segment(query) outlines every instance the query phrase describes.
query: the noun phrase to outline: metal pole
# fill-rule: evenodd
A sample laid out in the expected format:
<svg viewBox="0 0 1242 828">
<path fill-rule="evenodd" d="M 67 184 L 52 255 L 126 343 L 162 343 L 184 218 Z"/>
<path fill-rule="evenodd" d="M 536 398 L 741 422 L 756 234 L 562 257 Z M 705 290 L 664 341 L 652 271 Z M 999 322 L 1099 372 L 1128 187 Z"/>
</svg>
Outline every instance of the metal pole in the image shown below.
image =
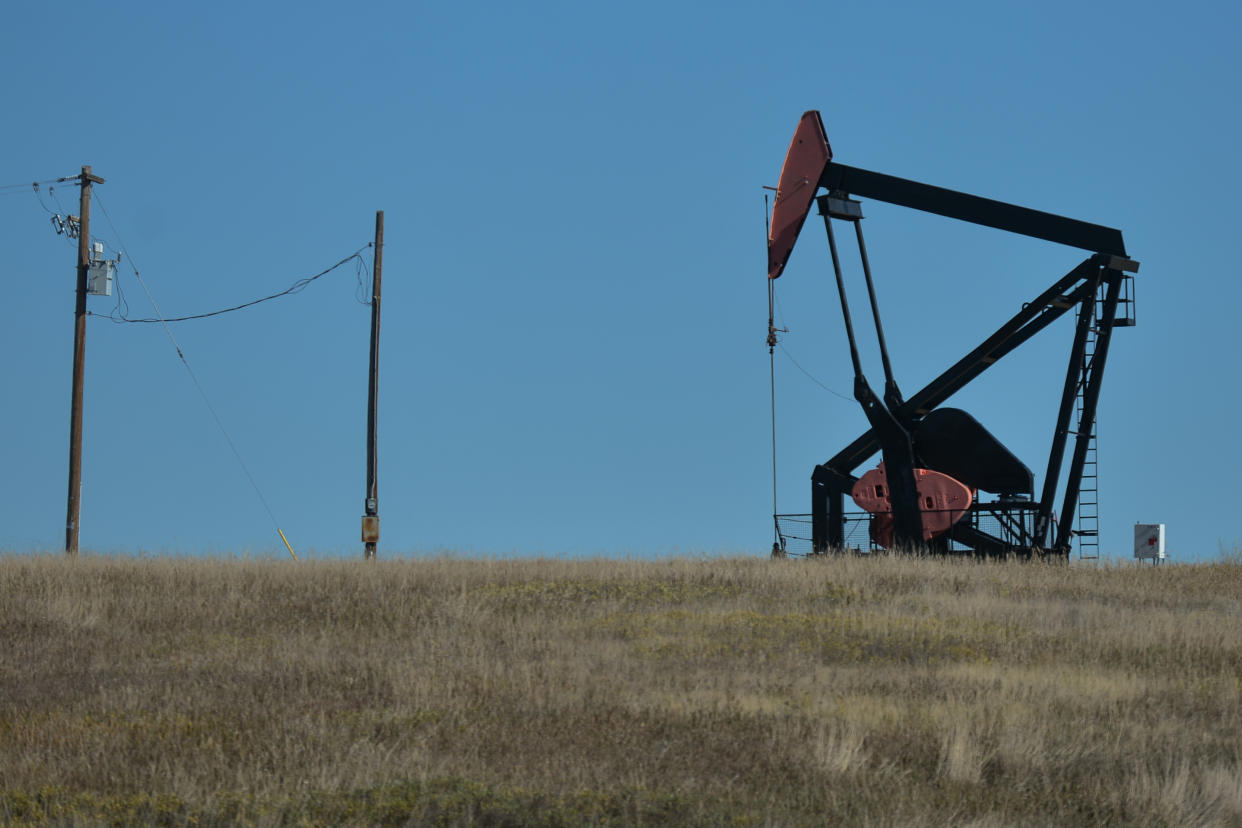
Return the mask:
<svg viewBox="0 0 1242 828">
<path fill-rule="evenodd" d="M 70 450 L 65 553 L 73 558 L 78 555 L 79 539 L 83 397 L 86 320 L 86 303 L 88 272 L 90 256 L 90 198 L 92 183 L 105 183 L 103 179 L 92 174 L 91 166 L 82 166 L 79 179 L 80 198 L 74 345 L 70 419 Z"/>
<path fill-rule="evenodd" d="M 856 236 L 878 340 L 886 382 L 885 401 L 894 414 L 903 402 L 894 377 L 880 316 L 877 299 L 861 226 L 861 219 L 853 221 L 856 232 Z"/>
<path fill-rule="evenodd" d="M 365 559 L 376 560 L 379 531 L 377 473 L 378 458 L 377 443 L 377 401 L 381 299 L 383 237 L 384 229 L 384 211 L 377 211 L 375 232 L 369 373 L 367 440 L 367 474 L 365 508 L 365 516 L 363 520 L 363 538 L 365 545 Z"/>
<path fill-rule="evenodd" d="M 845 290 L 839 257 L 832 228 L 830 216 L 825 212 L 823 216 L 831 253 L 835 277 L 841 303 L 855 376 L 856 386 L 858 380 L 863 374 L 860 358 L 856 343 L 848 301 Z"/>
</svg>

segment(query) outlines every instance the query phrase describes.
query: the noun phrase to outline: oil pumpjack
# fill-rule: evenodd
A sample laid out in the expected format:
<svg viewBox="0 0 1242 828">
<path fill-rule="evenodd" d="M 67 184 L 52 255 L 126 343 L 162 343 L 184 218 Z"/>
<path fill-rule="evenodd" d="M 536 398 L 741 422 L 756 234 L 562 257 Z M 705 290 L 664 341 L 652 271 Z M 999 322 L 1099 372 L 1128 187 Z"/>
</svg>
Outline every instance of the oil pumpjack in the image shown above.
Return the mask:
<svg viewBox="0 0 1242 828">
<path fill-rule="evenodd" d="M 809 555 L 859 547 L 857 529 L 866 524 L 870 547 L 990 556 L 1068 556 L 1076 537 L 1083 557 L 1098 549 L 1098 515 L 1095 496 L 1095 415 L 1113 328 L 1134 325 L 1133 276 L 1140 264 L 1127 256 L 1120 230 L 836 163 L 818 110 L 802 115 L 782 167 L 768 233 L 768 287 L 781 275 L 813 203 L 824 221 L 854 372 L 854 395 L 868 420 L 869 429 L 812 472 L 811 515 L 774 515 L 777 539 L 773 552 L 784 556 L 790 541 L 810 542 Z M 862 204 L 856 197 L 868 198 L 1086 250 L 1092 254 L 1028 303 L 978 346 L 907 400 L 901 392 L 893 374 L 862 231 Z M 1043 483 L 1037 497 L 1031 470 L 965 410 L 940 405 L 1027 340 L 1074 308 L 1078 314 Z M 877 396 L 863 374 L 834 231 L 834 221 L 853 224 L 885 374 L 884 397 Z M 1074 442 L 1057 519 L 1057 494 L 1069 438 Z M 879 451 L 881 463 L 857 477 L 853 473 Z M 844 509 L 847 494 L 863 512 L 850 514 Z M 777 331 L 769 316 L 769 349 L 775 344 Z M 1072 528 L 1076 509 L 1081 506 L 1078 529 Z"/>
</svg>

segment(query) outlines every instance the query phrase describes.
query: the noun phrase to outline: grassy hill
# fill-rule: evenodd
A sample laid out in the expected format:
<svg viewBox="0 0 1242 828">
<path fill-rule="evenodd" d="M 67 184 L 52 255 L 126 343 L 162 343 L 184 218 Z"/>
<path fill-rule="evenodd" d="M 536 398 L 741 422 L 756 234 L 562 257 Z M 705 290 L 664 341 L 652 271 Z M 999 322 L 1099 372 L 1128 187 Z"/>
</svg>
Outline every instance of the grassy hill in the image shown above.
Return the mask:
<svg viewBox="0 0 1242 828">
<path fill-rule="evenodd" d="M 813 560 L 513 561 L 319 562 L 11 557 L 0 559 L 0 821 L 74 823 L 557 825 L 600 824 L 801 825 L 1242 824 L 1242 565 L 1084 567 L 893 558 Z"/>
</svg>

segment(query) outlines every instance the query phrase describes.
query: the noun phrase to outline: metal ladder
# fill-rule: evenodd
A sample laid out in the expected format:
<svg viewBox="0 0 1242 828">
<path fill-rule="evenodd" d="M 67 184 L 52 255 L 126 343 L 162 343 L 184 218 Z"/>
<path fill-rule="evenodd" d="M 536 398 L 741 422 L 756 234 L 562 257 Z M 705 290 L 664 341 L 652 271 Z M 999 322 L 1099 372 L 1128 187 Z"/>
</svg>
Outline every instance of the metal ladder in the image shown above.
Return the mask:
<svg viewBox="0 0 1242 828">
<path fill-rule="evenodd" d="M 1098 297 L 1095 304 L 1096 314 L 1085 338 L 1082 359 L 1082 367 L 1077 397 L 1077 414 L 1080 431 L 1089 429 L 1088 443 L 1085 455 L 1077 503 L 1075 536 L 1078 542 L 1079 560 L 1099 560 L 1099 518 L 1097 433 L 1096 422 L 1083 423 L 1083 394 L 1089 374 L 1094 370 L 1093 363 L 1100 322 L 1098 314 L 1102 303 L 1102 297 Z"/>
<path fill-rule="evenodd" d="M 1083 393 L 1089 375 L 1094 369 L 1093 360 L 1101 321 L 1099 316 L 1107 286 L 1102 284 L 1095 303 L 1095 316 L 1085 339 L 1077 401 L 1079 429 L 1089 428 L 1089 438 L 1084 461 L 1076 513 L 1077 527 L 1075 532 L 1078 542 L 1080 560 L 1099 560 L 1099 517 L 1097 424 L 1094 420 L 1089 424 L 1082 424 Z M 1136 326 L 1134 277 L 1124 274 L 1113 328 Z"/>
</svg>

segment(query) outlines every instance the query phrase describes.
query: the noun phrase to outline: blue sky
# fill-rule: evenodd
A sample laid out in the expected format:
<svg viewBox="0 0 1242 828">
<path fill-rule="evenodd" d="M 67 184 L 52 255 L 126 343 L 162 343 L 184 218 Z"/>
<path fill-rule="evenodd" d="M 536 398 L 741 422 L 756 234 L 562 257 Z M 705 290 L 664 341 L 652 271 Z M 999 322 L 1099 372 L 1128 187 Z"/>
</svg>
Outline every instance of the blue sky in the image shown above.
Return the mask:
<svg viewBox="0 0 1242 828">
<path fill-rule="evenodd" d="M 1227 3 L 715 4 L 644 3 L 66 4 L 9 7 L 0 51 L 5 119 L 0 186 L 72 175 L 85 163 L 104 178 L 91 230 L 112 249 L 124 244 L 165 315 L 207 312 L 281 290 L 370 242 L 376 209 L 386 211 L 380 429 L 381 552 L 656 555 L 677 552 L 765 554 L 772 538 L 762 185 L 773 184 L 800 113 L 820 109 L 838 161 L 1122 228 L 1139 271 L 1138 327 L 1116 333 L 1100 407 L 1101 549 L 1127 557 L 1135 522 L 1165 522 L 1174 559 L 1208 559 L 1237 540 L 1237 320 L 1242 301 L 1231 249 L 1237 220 L 1241 8 Z M 287 299 L 173 328 L 180 345 L 286 533 L 298 550 L 355 555 L 363 507 L 368 309 L 354 300 L 358 275 L 347 266 Z M 81 546 L 98 551 L 261 552 L 280 548 L 274 527 L 160 328 L 91 318 L 88 323 Z M 4 293 L 0 549 L 57 549 L 63 544 L 75 254 L 44 211 L 76 212 L 77 190 L 66 183 L 39 202 L 27 188 L 0 189 Z M 1076 251 L 877 204 L 865 204 L 867 240 L 896 373 L 908 393 L 922 386 L 1083 257 Z M 1071 333 L 1064 321 L 957 398 L 1041 476 Z M 866 427 L 858 405 L 824 392 L 777 352 L 779 510 L 807 512 L 810 471 Z M 777 286 L 788 351 L 825 385 L 849 395 L 852 376 L 822 233 L 813 222 Z M 125 263 L 120 278 L 134 317 L 151 311 Z M 859 325 L 872 383 L 883 378 L 867 327 Z M 115 300 L 92 296 L 90 310 L 106 315 Z M 850 298 L 866 311 L 857 268 Z"/>
</svg>

